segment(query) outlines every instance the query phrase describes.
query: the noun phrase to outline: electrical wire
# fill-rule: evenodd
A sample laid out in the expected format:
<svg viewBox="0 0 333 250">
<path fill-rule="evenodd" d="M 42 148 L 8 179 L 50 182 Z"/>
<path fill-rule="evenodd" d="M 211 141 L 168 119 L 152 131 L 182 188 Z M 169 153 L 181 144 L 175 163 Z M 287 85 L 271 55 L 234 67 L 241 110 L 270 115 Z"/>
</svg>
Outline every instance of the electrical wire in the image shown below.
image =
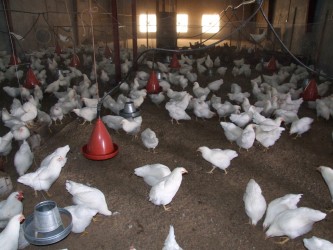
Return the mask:
<svg viewBox="0 0 333 250">
<path fill-rule="evenodd" d="M 261 6 L 260 9 L 260 10 L 265 20 L 273 33 L 281 45 L 290 56 L 298 63 L 305 68 L 311 72 L 316 74 L 317 75 L 325 77 L 326 79 L 333 80 L 333 77 L 325 75 L 321 73 L 320 72 L 313 69 L 306 65 L 295 56 L 286 46 L 280 38 L 276 32 L 274 28 L 270 22 L 269 22 L 268 18 L 264 12 Z"/>
</svg>

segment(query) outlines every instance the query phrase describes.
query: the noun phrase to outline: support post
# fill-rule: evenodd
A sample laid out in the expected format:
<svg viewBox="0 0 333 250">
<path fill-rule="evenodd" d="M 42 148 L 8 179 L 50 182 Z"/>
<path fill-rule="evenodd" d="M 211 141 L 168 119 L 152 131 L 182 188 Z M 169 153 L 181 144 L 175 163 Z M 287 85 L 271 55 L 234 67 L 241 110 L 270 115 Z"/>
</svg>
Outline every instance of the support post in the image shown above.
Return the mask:
<svg viewBox="0 0 333 250">
<path fill-rule="evenodd" d="M 8 23 L 9 30 L 8 31 L 9 44 L 13 44 L 10 47 L 12 51 L 11 50 L 13 57 L 15 54 L 15 56 L 17 55 L 16 51 L 16 47 L 15 40 L 10 38 L 11 35 L 10 32 L 13 32 L 13 27 L 11 14 L 10 9 L 10 5 L 9 0 L 3 0 L 4 6 L 5 8 L 4 12 L 5 10 L 6 19 Z"/>
<path fill-rule="evenodd" d="M 132 0 L 132 33 L 133 55 L 133 69 L 136 70 L 137 70 L 137 35 L 137 23 L 136 6 L 136 0 Z"/>
<path fill-rule="evenodd" d="M 114 53 L 115 73 L 115 78 L 117 85 L 121 80 L 121 71 L 120 54 L 119 35 L 118 15 L 117 14 L 117 0 L 111 0 L 112 16 L 113 37 L 114 49 Z"/>
</svg>

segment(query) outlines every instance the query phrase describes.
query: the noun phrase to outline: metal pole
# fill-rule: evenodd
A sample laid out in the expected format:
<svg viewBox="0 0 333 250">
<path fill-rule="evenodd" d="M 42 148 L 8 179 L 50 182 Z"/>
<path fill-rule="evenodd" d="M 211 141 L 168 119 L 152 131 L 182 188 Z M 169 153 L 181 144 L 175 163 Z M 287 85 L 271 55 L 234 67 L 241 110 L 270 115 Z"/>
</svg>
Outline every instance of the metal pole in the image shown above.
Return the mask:
<svg viewBox="0 0 333 250">
<path fill-rule="evenodd" d="M 16 53 L 16 46 L 15 41 L 14 39 L 10 39 L 11 34 L 9 32 L 13 32 L 13 28 L 12 19 L 11 15 L 10 8 L 9 0 L 3 0 L 4 5 L 5 9 L 4 12 L 5 10 L 6 19 L 8 23 L 9 31 L 8 31 L 9 44 L 13 44 L 10 47 L 12 51 L 12 55 L 14 56 L 18 55 Z M 11 42 L 12 41 L 14 42 Z"/>
<path fill-rule="evenodd" d="M 117 6 L 117 0 L 111 0 L 112 16 L 113 37 L 114 49 L 114 53 L 115 73 L 115 78 L 117 85 L 121 80 L 121 72 L 120 55 L 119 36 L 119 27 L 118 23 Z"/>
<path fill-rule="evenodd" d="M 294 31 L 295 25 L 296 15 L 297 11 L 297 7 L 295 7 L 294 15 L 293 20 L 292 26 L 291 33 L 290 37 L 289 50 L 291 50 L 292 43 Z"/>
<path fill-rule="evenodd" d="M 72 1 L 72 10 L 73 10 L 71 15 L 69 16 L 71 16 L 71 20 L 73 32 L 73 34 L 74 38 L 73 36 L 75 46 L 78 46 L 79 41 L 78 36 L 79 38 L 78 34 L 77 17 L 77 0 L 73 0 L 75 1 Z"/>
<path fill-rule="evenodd" d="M 324 23 L 322 29 L 319 42 L 318 47 L 316 59 L 316 66 L 318 66 L 319 61 L 321 53 L 323 40 L 325 33 L 326 26 L 329 13 L 329 10 L 327 10 L 325 17 Z"/>
<path fill-rule="evenodd" d="M 133 53 L 133 69 L 136 70 L 137 70 L 137 35 L 137 21 L 136 16 L 137 18 L 136 11 L 136 0 L 132 0 L 132 29 Z"/>
<path fill-rule="evenodd" d="M 148 12 L 146 12 L 146 46 L 148 49 L 148 27 L 149 29 L 148 20 Z"/>
</svg>

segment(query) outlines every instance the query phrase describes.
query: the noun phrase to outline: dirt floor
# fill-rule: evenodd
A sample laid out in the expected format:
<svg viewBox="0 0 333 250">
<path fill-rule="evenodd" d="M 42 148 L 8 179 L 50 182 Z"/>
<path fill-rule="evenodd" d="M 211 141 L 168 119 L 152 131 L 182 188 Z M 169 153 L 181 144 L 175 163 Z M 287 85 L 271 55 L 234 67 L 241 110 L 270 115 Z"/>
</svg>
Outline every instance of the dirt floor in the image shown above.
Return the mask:
<svg viewBox="0 0 333 250">
<path fill-rule="evenodd" d="M 27 216 L 31 214 L 35 205 L 47 199 L 55 200 L 60 208 L 72 204 L 71 195 L 65 190 L 65 180 L 71 180 L 96 187 L 105 194 L 109 208 L 114 214 L 109 217 L 98 215 L 99 221 L 90 224 L 84 236 L 72 233 L 62 241 L 48 246 L 29 246 L 24 249 L 68 249 L 72 250 L 85 249 L 112 249 L 119 250 L 128 249 L 132 246 L 138 250 L 152 250 L 161 249 L 168 234 L 170 225 L 174 226 L 177 243 L 184 249 L 212 250 L 225 249 L 304 249 L 302 239 L 315 236 L 332 241 L 333 215 L 329 213 L 324 220 L 315 224 L 312 231 L 281 246 L 275 243 L 279 238 L 266 239 L 262 226 L 262 220 L 255 226 L 250 226 L 244 209 L 243 196 L 248 181 L 252 178 L 260 185 L 267 203 L 288 193 L 304 194 L 298 206 L 304 206 L 323 211 L 332 208 L 330 193 L 321 175 L 316 169 L 319 165 L 332 166 L 333 149 L 332 136 L 333 120 L 317 119 L 315 111 L 310 109 L 303 103 L 299 113 L 299 117 L 308 116 L 315 119 L 310 131 L 296 139 L 289 135 L 288 128 L 282 134 L 281 138 L 267 151 L 257 143 L 248 151 L 238 149 L 237 145 L 227 141 L 217 117 L 208 120 L 196 119 L 191 112 L 192 121 L 181 121 L 179 125 L 172 124 L 163 103 L 159 108 L 147 98 L 141 107 L 143 121 L 141 129 L 150 128 L 155 131 L 159 139 L 159 144 L 156 149 L 157 153 L 147 152 L 140 139 L 134 139 L 123 131 L 119 133 L 109 130 L 113 141 L 119 146 L 119 154 L 114 158 L 103 161 L 94 161 L 86 159 L 79 150 L 88 141 L 95 124 L 79 125 L 81 119 L 66 117 L 63 125 L 52 125 L 53 133 L 49 133 L 46 128 L 40 128 L 43 140 L 41 147 L 35 150 L 35 163 L 29 171 L 36 169 L 43 158 L 58 147 L 68 144 L 70 148 L 67 162 L 60 175 L 49 191 L 53 195 L 50 199 L 45 193 L 38 193 L 37 199 L 31 188 L 16 182 L 18 176 L 13 165 L 13 159 L 17 146 L 15 146 L 4 169 L 11 176 L 15 189 L 24 190 L 24 214 Z M 149 187 L 142 179 L 134 175 L 134 168 L 153 163 L 165 164 L 172 169 L 179 166 L 186 168 L 189 172 L 183 176 L 183 180 L 180 188 L 170 205 L 172 209 L 167 212 L 160 206 L 156 206 L 148 201 Z M 227 174 L 217 168 L 212 175 L 205 173 L 211 169 L 211 164 L 204 160 L 196 149 L 201 146 L 213 148 L 232 149 L 238 151 L 239 156 L 232 161 Z M 226 100 L 232 82 L 238 82 L 245 90 L 250 88 L 249 79 L 242 77 L 234 78 L 229 71 L 225 78 L 225 82 L 217 95 L 222 96 L 222 101 Z M 202 77 L 199 83 L 203 85 L 218 77 Z"/>
</svg>

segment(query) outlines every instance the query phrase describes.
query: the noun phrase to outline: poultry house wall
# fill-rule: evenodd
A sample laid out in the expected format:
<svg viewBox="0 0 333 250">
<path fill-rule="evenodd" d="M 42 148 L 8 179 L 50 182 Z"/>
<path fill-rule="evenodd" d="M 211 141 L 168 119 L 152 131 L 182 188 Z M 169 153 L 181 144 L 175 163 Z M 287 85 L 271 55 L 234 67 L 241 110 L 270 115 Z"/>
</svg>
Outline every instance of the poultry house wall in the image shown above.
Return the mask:
<svg viewBox="0 0 333 250">
<path fill-rule="evenodd" d="M 319 65 L 326 71 L 333 71 L 330 61 L 333 55 L 332 45 L 333 33 L 327 31 L 332 30 L 333 17 L 333 1 L 316 1 L 316 7 L 313 22 L 309 24 L 308 13 L 310 0 L 286 0 L 272 1 L 264 0 L 263 7 L 267 14 L 269 5 L 274 5 L 272 16 L 272 22 L 277 31 L 281 35 L 281 39 L 290 50 L 297 55 L 304 55 L 306 64 L 312 64 L 319 56 Z M 73 21 L 68 12 L 72 11 L 73 1 L 63 1 L 11 0 L 10 5 L 14 33 L 24 36 L 24 40 L 15 43 L 19 54 L 25 51 L 34 50 L 55 45 L 55 39 L 50 27 L 56 32 L 71 38 L 66 42 L 59 42 L 62 47 L 73 47 L 73 32 L 68 29 Z M 104 46 L 107 41 L 112 48 L 111 1 L 105 0 L 93 1 L 82 0 L 76 1 L 77 7 L 78 44 L 91 44 L 89 6 L 93 6 L 94 37 L 99 46 Z M 189 14 L 189 31 L 185 34 L 180 33 L 177 43 L 180 47 L 189 45 L 189 41 L 193 43 L 199 40 L 204 40 L 211 35 L 207 34 L 189 40 L 184 38 L 193 36 L 201 33 L 201 14 L 216 14 L 225 9 L 230 2 L 217 0 L 208 1 L 191 1 L 190 7 L 187 1 L 177 1 L 177 13 L 184 13 Z M 117 1 L 120 41 L 120 47 L 132 48 L 132 42 L 131 1 Z M 233 15 L 229 14 L 222 17 L 221 26 L 225 25 L 224 31 L 215 38 L 217 39 L 229 34 L 235 28 L 231 23 L 237 24 L 248 17 L 255 9 L 256 5 L 238 8 Z M 268 27 L 260 13 L 245 28 L 243 34 L 258 33 Z M 137 15 L 156 12 L 156 1 L 150 0 L 139 0 L 137 4 Z M 0 32 L 0 50 L 10 51 L 10 45 L 7 32 Z M 0 11 L 0 31 L 6 31 L 7 27 L 4 12 Z M 138 32 L 138 46 L 147 44 L 147 34 Z M 38 41 L 37 34 L 39 30 L 50 31 L 45 41 Z M 239 34 L 232 35 L 233 46 L 247 39 Z M 148 46 L 156 46 L 155 34 L 148 33 Z M 271 50 L 279 50 L 280 48 L 276 39 Z M 234 7 L 243 1 L 232 1 Z M 323 29 L 326 18 L 326 24 L 325 31 Z M 268 34 L 271 39 L 273 34 Z M 207 43 L 216 41 L 211 40 Z"/>
</svg>

